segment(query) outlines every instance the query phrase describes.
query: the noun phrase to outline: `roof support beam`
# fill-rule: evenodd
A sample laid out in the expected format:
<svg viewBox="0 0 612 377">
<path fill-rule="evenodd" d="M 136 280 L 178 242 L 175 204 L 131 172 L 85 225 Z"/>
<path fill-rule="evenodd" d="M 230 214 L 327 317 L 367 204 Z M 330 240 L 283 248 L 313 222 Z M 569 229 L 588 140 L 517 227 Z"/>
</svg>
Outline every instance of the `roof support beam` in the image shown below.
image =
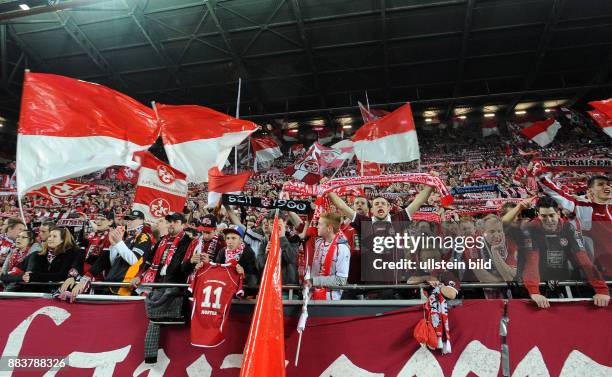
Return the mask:
<svg viewBox="0 0 612 377">
<path fill-rule="evenodd" d="M 180 76 L 178 65 L 172 61 L 163 44 L 159 42 L 159 39 L 153 29 L 147 30 L 145 28 L 145 21 L 144 10 L 145 10 L 149 0 L 145 0 L 143 4 L 140 1 L 136 0 L 135 5 L 130 12 L 130 14 L 137 27 L 141 32 L 147 41 L 162 61 L 167 68 L 176 86 L 184 86 Z M 187 87 L 185 91 L 188 91 Z"/>
<path fill-rule="evenodd" d="M 7 25 L 1 23 L 0 28 L 0 42 L 1 76 L 1 82 L 3 87 L 8 88 L 8 62 L 7 39 Z"/>
<path fill-rule="evenodd" d="M 602 64 L 600 69 L 594 76 L 590 82 L 589 86 L 586 86 L 573 96 L 565 105 L 569 107 L 572 106 L 579 101 L 589 93 L 593 86 L 597 86 L 603 83 L 608 75 L 610 74 L 612 65 L 612 48 L 609 48 L 607 56 L 605 60 Z"/>
<path fill-rule="evenodd" d="M 326 106 L 326 97 L 322 87 L 321 88 L 320 79 L 311 44 L 307 36 L 304 24 L 304 20 L 302 14 L 299 2 L 299 0 L 291 0 L 290 4 L 293 12 L 296 18 L 298 29 L 299 34 L 311 68 L 313 75 L 315 90 L 320 94 L 320 98 L 321 106 L 324 107 Z"/>
<path fill-rule="evenodd" d="M 216 4 L 216 0 L 206 0 L 206 6 L 213 22 L 228 49 L 238 73 L 238 78 L 242 78 L 246 84 L 249 82 L 249 76 L 245 65 L 241 57 L 237 53 L 232 43 L 228 33 L 221 24 L 215 10 Z M 255 98 L 260 104 L 261 110 L 263 110 L 263 97 L 255 87 Z"/>
<path fill-rule="evenodd" d="M 118 73 L 116 73 L 110 64 L 106 59 L 93 44 L 72 18 L 66 11 L 58 11 L 56 14 L 65 30 L 73 39 L 87 54 L 96 66 L 114 82 L 116 83 L 121 90 L 127 90 L 128 85 L 121 77 Z"/>
<path fill-rule="evenodd" d="M 543 61 L 548 50 L 554 29 L 560 17 L 562 9 L 564 4 L 564 0 L 554 0 L 549 14 L 548 19 L 539 42 L 538 49 L 536 53 L 536 60 L 523 83 L 523 90 L 529 90 L 536 79 Z M 510 116 L 521 99 L 523 94 L 519 94 L 513 98 L 506 110 L 506 116 Z"/>
<path fill-rule="evenodd" d="M 384 89 L 385 97 L 385 101 L 388 102 L 390 101 L 390 85 L 389 87 L 390 78 L 388 46 L 387 29 L 387 25 L 386 18 L 387 20 L 386 0 L 380 0 L 381 16 L 382 47 L 383 47 L 384 70 L 385 90 Z"/>
<path fill-rule="evenodd" d="M 27 59 L 26 60 L 25 68 L 30 68 L 30 63 L 33 63 L 38 69 L 42 69 L 45 65 L 43 61 L 42 57 L 39 56 L 38 52 L 33 49 L 27 44 L 23 40 L 15 31 L 11 25 L 7 25 L 7 31 L 12 40 L 13 40 L 25 55 Z"/>
<path fill-rule="evenodd" d="M 468 44 L 469 40 L 475 2 L 475 0 L 468 0 L 465 16 L 461 47 L 456 76 L 456 83 L 454 87 L 452 96 L 454 97 L 458 96 L 463 79 L 465 68 L 466 57 L 468 52 Z M 445 113 L 444 119 L 449 119 L 452 110 L 455 104 L 455 100 L 451 100 Z"/>
</svg>

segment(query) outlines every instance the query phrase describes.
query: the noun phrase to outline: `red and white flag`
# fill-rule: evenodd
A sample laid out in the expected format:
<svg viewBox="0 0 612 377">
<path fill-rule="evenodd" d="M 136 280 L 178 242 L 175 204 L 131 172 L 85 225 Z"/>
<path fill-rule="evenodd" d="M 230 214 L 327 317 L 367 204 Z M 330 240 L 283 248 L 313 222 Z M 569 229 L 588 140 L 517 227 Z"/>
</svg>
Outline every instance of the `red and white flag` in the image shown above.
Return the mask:
<svg viewBox="0 0 612 377">
<path fill-rule="evenodd" d="M 300 156 L 304 154 L 306 150 L 303 144 L 295 144 L 290 147 L 290 151 L 291 155 L 295 157 Z"/>
<path fill-rule="evenodd" d="M 590 115 L 596 122 L 601 129 L 610 137 L 612 137 L 612 99 L 605 100 L 588 102 L 588 103 L 597 110 L 589 111 L 588 112 Z"/>
<path fill-rule="evenodd" d="M 345 147 L 343 152 L 343 150 L 330 147 L 327 147 L 315 142 L 313 146 L 318 157 L 321 168 L 324 169 L 332 168 L 337 169 L 348 159 L 355 155 L 348 150 L 352 150 L 352 148 Z"/>
<path fill-rule="evenodd" d="M 171 165 L 186 174 L 188 182 L 195 183 L 208 182 L 208 170 L 215 166 L 222 169 L 233 147 L 238 145 L 259 127 L 252 122 L 235 118 L 205 107 L 193 105 L 176 106 L 157 104 L 156 108 L 158 113 L 165 150 Z"/>
<path fill-rule="evenodd" d="M 407 103 L 391 113 L 381 118 L 368 123 L 361 127 L 355 134 L 352 139 L 354 143 L 354 147 L 355 153 L 358 159 L 372 162 L 385 163 L 392 163 L 407 162 L 419 159 L 420 155 L 417 134 L 410 105 L 411 104 Z"/>
<path fill-rule="evenodd" d="M 78 197 L 79 197 L 91 190 L 91 185 L 78 182 L 71 179 L 60 183 L 45 185 L 27 194 L 29 196 L 39 196 L 47 199 L 50 203 L 57 204 L 66 204 Z"/>
<path fill-rule="evenodd" d="M 488 119 L 486 117 L 484 123 L 483 121 L 482 130 L 482 137 L 486 137 L 494 135 L 500 135 L 499 130 L 497 126 L 497 122 L 493 119 Z"/>
<path fill-rule="evenodd" d="M 529 126 L 520 130 L 523 135 L 532 141 L 536 143 L 541 147 L 543 147 L 551 143 L 556 135 L 561 126 L 555 119 L 546 119 L 548 120 L 538 121 L 533 123 Z"/>
<path fill-rule="evenodd" d="M 50 74 L 43 74 L 26 72 L 24 82 L 18 133 L 17 150 L 17 179 L 18 193 L 21 197 L 27 192 L 39 187 L 46 183 L 54 183 L 93 172 L 114 165 L 133 166 L 132 156 L 134 152 L 148 149 L 157 139 L 159 131 L 153 110 L 125 95 L 101 85 Z"/>
<path fill-rule="evenodd" d="M 365 161 L 361 162 L 362 161 L 357 160 L 357 174 L 360 176 L 376 176 L 381 175 L 382 171 L 382 170 L 379 164 L 377 163 Z"/>
<path fill-rule="evenodd" d="M 322 145 L 328 144 L 332 141 L 334 136 L 332 132 L 328 129 L 324 128 L 324 129 L 317 131 L 318 137 L 318 143 Z"/>
<path fill-rule="evenodd" d="M 319 157 L 316 146 L 313 144 L 303 156 L 292 166 L 290 166 L 282 170 L 285 174 L 289 175 L 298 180 L 310 185 L 317 184 L 321 178 L 321 167 L 319 161 Z"/>
<path fill-rule="evenodd" d="M 274 139 L 270 137 L 260 137 L 256 138 L 251 138 L 251 143 L 253 152 L 255 156 L 255 167 L 257 167 L 257 164 L 268 162 L 273 160 L 282 156 L 282 151 L 281 153 L 280 147 Z"/>
<path fill-rule="evenodd" d="M 209 179 L 208 184 L 208 200 L 207 207 L 215 207 L 220 200 L 223 193 L 239 194 L 247 183 L 252 174 L 251 172 L 245 172 L 234 175 L 225 175 L 216 167 L 214 167 L 209 170 L 208 175 Z"/>
<path fill-rule="evenodd" d="M 365 106 L 360 102 L 358 102 L 359 107 L 362 118 L 365 124 L 385 116 L 390 113 L 384 110 L 374 109 L 370 109 Z"/>
<path fill-rule="evenodd" d="M 158 159 L 149 152 L 145 152 L 140 155 L 141 166 L 139 172 L 139 178 L 135 193 L 134 203 L 131 209 L 142 211 L 145 215 L 145 219 L 149 221 L 154 221 L 167 215 L 173 212 L 182 212 L 186 201 L 188 190 L 185 174 L 162 161 Z"/>
<path fill-rule="evenodd" d="M 332 148 L 341 152 L 338 158 L 342 160 L 349 160 L 353 158 L 355 154 L 353 141 L 346 139 L 347 140 L 342 140 L 332 145 L 331 148 Z"/>
</svg>

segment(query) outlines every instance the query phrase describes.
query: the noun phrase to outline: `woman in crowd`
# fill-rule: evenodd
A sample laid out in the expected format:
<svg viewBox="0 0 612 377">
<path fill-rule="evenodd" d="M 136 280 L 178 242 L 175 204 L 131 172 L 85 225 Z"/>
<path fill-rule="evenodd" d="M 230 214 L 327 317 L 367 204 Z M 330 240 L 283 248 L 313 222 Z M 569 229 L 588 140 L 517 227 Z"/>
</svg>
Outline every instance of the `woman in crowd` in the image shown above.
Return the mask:
<svg viewBox="0 0 612 377">
<path fill-rule="evenodd" d="M 44 243 L 41 251 L 33 256 L 31 268 L 23 275 L 23 281 L 28 282 L 59 282 L 65 280 L 68 276 L 69 271 L 73 266 L 81 275 L 83 267 L 83 254 L 76 246 L 72 235 L 68 229 L 63 227 L 58 227 L 52 229 L 46 242 Z M 52 291 L 56 287 L 50 287 L 45 291 Z"/>
<path fill-rule="evenodd" d="M 36 253 L 41 251 L 40 245 L 34 242 L 36 237 L 32 231 L 24 230 L 17 236 L 15 246 L 8 255 L 2 268 L 0 276 L 0 280 L 4 285 L 5 291 L 15 291 L 20 290 L 21 286 L 16 283 L 22 282 L 24 274 L 28 269 L 28 267 L 32 260 L 32 254 Z"/>
</svg>

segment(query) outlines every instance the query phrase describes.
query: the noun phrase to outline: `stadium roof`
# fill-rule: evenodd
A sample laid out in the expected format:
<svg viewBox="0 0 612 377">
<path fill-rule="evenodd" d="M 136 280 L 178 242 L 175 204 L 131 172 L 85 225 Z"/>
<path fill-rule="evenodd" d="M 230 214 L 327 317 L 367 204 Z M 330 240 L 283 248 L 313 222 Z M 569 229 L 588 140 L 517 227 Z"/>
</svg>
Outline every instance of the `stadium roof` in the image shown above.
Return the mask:
<svg viewBox="0 0 612 377">
<path fill-rule="evenodd" d="M 0 115 L 16 118 L 24 69 L 59 74 L 104 84 L 147 103 L 153 100 L 173 104 L 202 104 L 234 115 L 239 76 L 243 81 L 240 115 L 264 123 L 278 124 L 278 119 L 303 121 L 321 119 L 323 124 L 338 123 L 336 119 L 356 119 L 358 101 L 365 102 L 366 90 L 371 104 L 391 109 L 403 102 L 413 101 L 416 115 L 442 119 L 474 111 L 495 111 L 504 115 L 523 108 L 582 103 L 589 99 L 612 96 L 612 1 L 604 0 L 215 0 L 205 1 L 183 0 L 49 0 L 0 1 L 0 38 L 2 73 Z M 19 9 L 25 3 L 30 10 Z"/>
</svg>

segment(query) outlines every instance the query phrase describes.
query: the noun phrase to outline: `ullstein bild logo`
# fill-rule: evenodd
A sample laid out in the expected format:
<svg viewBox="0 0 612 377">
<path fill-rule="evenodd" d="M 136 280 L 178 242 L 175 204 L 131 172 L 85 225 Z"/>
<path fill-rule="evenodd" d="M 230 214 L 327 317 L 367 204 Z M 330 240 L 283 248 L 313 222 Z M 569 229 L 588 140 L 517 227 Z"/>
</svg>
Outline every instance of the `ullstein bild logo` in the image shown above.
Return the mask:
<svg viewBox="0 0 612 377">
<path fill-rule="evenodd" d="M 491 258 L 473 259 L 466 261 L 461 258 L 453 258 L 467 250 L 474 249 L 486 249 L 486 242 L 483 236 L 436 236 L 417 234 L 415 229 L 411 228 L 410 223 L 392 222 L 368 222 L 361 225 L 361 243 L 363 247 L 361 270 L 363 280 L 371 282 L 404 282 L 412 276 L 438 270 L 449 270 L 462 271 L 470 269 L 492 269 L 492 262 Z M 442 258 L 444 252 L 452 252 L 452 258 Z"/>
</svg>

